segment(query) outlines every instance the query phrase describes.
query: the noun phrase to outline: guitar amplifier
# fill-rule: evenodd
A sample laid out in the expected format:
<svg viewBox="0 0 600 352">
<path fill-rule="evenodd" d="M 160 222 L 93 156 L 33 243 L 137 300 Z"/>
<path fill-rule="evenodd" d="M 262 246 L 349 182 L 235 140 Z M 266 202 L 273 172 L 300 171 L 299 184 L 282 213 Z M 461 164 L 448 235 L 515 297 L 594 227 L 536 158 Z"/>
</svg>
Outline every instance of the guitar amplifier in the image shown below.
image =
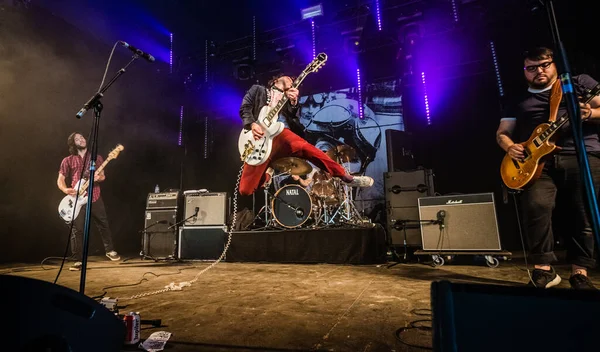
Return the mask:
<svg viewBox="0 0 600 352">
<path fill-rule="evenodd" d="M 147 199 L 146 208 L 147 210 L 154 209 L 176 209 L 178 205 L 179 192 L 165 192 L 163 193 L 149 193 Z"/>
<path fill-rule="evenodd" d="M 188 227 L 193 226 L 208 226 L 225 225 L 227 217 L 227 202 L 228 200 L 226 192 L 191 192 L 187 191 L 183 193 L 185 196 L 184 215 L 183 219 L 187 219 L 184 225 Z M 196 207 L 198 210 L 197 216 L 191 217 L 196 211 Z"/>
<path fill-rule="evenodd" d="M 464 194 L 419 198 L 419 212 L 421 220 L 443 220 L 443 224 L 421 223 L 421 229 L 423 250 L 454 250 L 477 251 L 497 251 L 501 248 L 493 193 L 481 193 L 479 194 Z"/>
<path fill-rule="evenodd" d="M 171 257 L 175 256 L 176 248 L 176 226 L 174 226 L 177 222 L 177 209 L 154 209 L 145 211 L 145 229 L 142 240 L 142 255 L 157 258 Z"/>
</svg>

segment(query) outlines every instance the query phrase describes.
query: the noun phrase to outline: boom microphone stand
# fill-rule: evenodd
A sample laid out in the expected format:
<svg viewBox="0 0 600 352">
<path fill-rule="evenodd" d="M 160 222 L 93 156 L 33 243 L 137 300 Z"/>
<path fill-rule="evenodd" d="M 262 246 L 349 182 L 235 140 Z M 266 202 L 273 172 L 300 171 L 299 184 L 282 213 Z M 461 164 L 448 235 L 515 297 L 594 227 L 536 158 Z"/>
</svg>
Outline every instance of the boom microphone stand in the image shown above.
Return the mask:
<svg viewBox="0 0 600 352">
<path fill-rule="evenodd" d="M 560 38 L 552 0 L 541 0 L 546 9 L 554 43 L 558 53 L 556 62 L 563 93 L 567 104 L 567 108 L 575 144 L 577 158 L 584 187 L 584 196 L 586 197 L 591 217 L 592 229 L 596 240 L 596 244 L 600 247 L 600 213 L 597 202 L 593 180 L 585 147 L 582 130 L 580 110 L 577 97 L 574 90 L 571 73 L 566 54 L 565 48 Z"/>
<path fill-rule="evenodd" d="M 94 109 L 94 121 L 92 129 L 91 152 L 90 161 L 88 193 L 88 197 L 93 197 L 94 178 L 96 169 L 97 147 L 99 123 L 103 106 L 101 102 L 103 95 L 114 82 L 124 73 L 126 68 L 135 60 L 140 57 L 136 52 L 125 67 L 121 68 L 108 83 L 86 102 L 80 111 L 75 116 L 80 119 L 88 110 Z M 89 240 L 90 221 L 91 219 L 92 201 L 90 198 L 86 205 L 84 229 L 83 246 L 82 261 L 79 292 L 84 294 L 85 288 L 86 275 Z"/>
</svg>

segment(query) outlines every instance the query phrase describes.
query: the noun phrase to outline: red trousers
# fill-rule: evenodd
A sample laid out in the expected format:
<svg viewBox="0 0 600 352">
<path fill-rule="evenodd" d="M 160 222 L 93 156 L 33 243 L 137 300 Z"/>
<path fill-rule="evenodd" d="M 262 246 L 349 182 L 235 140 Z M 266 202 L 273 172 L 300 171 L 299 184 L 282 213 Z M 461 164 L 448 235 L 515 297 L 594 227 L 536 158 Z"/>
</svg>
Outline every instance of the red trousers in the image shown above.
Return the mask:
<svg viewBox="0 0 600 352">
<path fill-rule="evenodd" d="M 245 164 L 242 174 L 239 187 L 239 191 L 241 195 L 251 195 L 266 181 L 266 177 L 265 173 L 271 162 L 280 158 L 292 156 L 308 160 L 322 170 L 326 171 L 334 177 L 343 177 L 346 173 L 345 169 L 339 164 L 334 161 L 322 151 L 294 133 L 286 127 L 273 141 L 272 151 L 266 162 L 262 164 L 254 166 Z"/>
</svg>

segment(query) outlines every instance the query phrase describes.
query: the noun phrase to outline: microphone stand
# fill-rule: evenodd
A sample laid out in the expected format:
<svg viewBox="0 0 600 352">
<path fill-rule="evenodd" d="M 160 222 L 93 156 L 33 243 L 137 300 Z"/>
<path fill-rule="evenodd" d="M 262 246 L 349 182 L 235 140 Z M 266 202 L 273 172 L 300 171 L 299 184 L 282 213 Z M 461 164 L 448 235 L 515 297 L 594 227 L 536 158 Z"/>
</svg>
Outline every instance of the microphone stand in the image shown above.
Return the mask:
<svg viewBox="0 0 600 352">
<path fill-rule="evenodd" d="M 594 184 L 585 147 L 581 123 L 581 115 L 577 97 L 575 93 L 565 47 L 561 41 L 556 19 L 552 0 L 542 0 L 546 9 L 554 43 L 557 49 L 556 62 L 562 87 L 563 95 L 567 104 L 567 109 L 570 120 L 581 177 L 584 185 L 584 195 L 588 203 L 592 227 L 597 246 L 600 246 L 600 213 L 596 197 Z"/>
<path fill-rule="evenodd" d="M 416 220 L 404 219 L 402 220 L 395 220 L 392 226 L 394 229 L 398 230 L 402 229 L 404 237 L 404 243 L 403 241 L 405 252 L 404 250 L 403 261 L 405 264 L 407 261 L 407 239 L 406 228 L 409 223 L 418 224 L 439 224 L 444 227 L 443 220 Z M 398 262 L 392 264 L 386 267 L 390 268 L 401 263 L 399 260 Z"/>
<path fill-rule="evenodd" d="M 197 217 L 198 213 L 199 212 L 195 212 L 194 214 L 168 227 L 167 230 L 173 229 L 174 228 L 178 226 L 183 223 L 184 223 L 188 220 L 194 217 Z"/>
<path fill-rule="evenodd" d="M 103 106 L 101 102 L 103 95 L 114 82 L 124 73 L 126 68 L 135 60 L 139 57 L 136 53 L 125 67 L 121 68 L 110 81 L 88 100 L 80 111 L 75 116 L 80 119 L 89 109 L 94 109 L 94 121 L 92 131 L 91 150 L 89 176 L 89 183 L 87 193 L 89 197 L 93 198 L 94 179 L 96 167 L 97 147 L 99 123 Z M 85 295 L 85 287 L 89 239 L 90 224 L 92 205 L 92 198 L 86 203 L 86 212 L 84 226 L 82 261 L 79 292 Z"/>
</svg>

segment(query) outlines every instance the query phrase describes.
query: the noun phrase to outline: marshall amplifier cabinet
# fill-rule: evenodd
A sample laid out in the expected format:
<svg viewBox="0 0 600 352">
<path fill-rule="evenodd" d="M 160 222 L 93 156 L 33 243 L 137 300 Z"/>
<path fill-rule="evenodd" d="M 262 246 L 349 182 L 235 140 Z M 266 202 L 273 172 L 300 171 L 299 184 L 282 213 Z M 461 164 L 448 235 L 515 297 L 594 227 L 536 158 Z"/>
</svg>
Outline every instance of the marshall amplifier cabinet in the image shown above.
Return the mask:
<svg viewBox="0 0 600 352">
<path fill-rule="evenodd" d="M 464 194 L 418 198 L 420 220 L 433 220 L 430 222 L 421 222 L 421 231 L 423 250 L 494 251 L 501 250 L 493 193 L 483 193 L 479 194 Z"/>
<path fill-rule="evenodd" d="M 178 205 L 179 192 L 175 191 L 174 192 L 156 193 L 149 193 L 147 199 L 146 208 L 147 210 L 154 209 L 176 209 Z"/>
</svg>

